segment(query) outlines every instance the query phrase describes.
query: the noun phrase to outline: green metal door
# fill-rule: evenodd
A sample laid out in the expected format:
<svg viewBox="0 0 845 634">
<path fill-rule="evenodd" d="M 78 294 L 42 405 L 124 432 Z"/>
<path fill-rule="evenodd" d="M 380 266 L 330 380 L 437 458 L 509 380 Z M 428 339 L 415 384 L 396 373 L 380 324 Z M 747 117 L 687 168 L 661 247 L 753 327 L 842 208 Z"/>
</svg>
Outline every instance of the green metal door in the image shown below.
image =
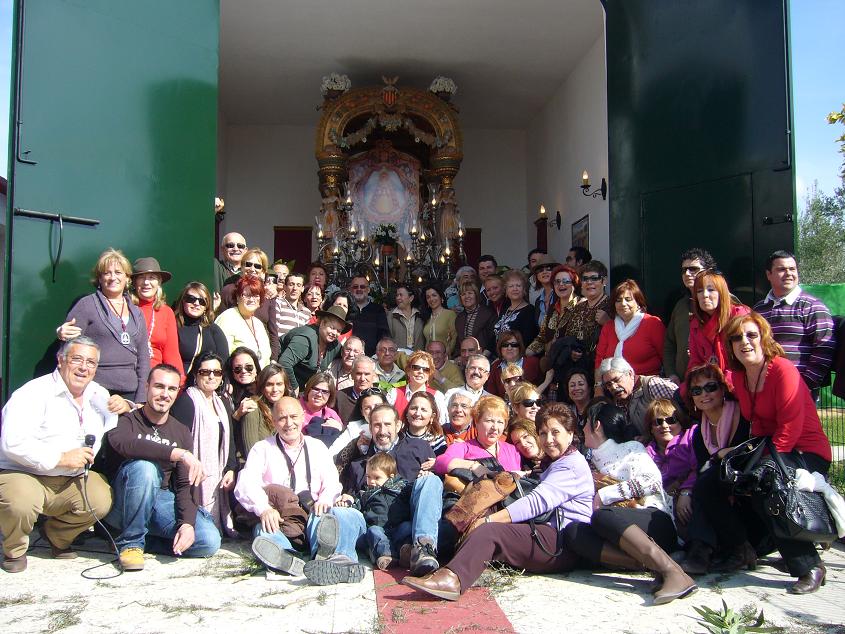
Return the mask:
<svg viewBox="0 0 845 634">
<path fill-rule="evenodd" d="M 108 0 L 17 0 L 12 120 L 10 125 L 9 196 L 5 301 L 3 377 L 4 397 L 25 381 L 54 366 L 55 330 L 76 298 L 92 291 L 89 273 L 100 252 L 108 247 L 121 248 L 130 260 L 143 256 L 155 256 L 175 277 L 164 289 L 172 299 L 187 280 L 211 280 L 214 227 L 219 0 L 147 0 L 135 2 Z M 76 219 L 91 219 L 95 224 L 79 223 Z"/>
</svg>

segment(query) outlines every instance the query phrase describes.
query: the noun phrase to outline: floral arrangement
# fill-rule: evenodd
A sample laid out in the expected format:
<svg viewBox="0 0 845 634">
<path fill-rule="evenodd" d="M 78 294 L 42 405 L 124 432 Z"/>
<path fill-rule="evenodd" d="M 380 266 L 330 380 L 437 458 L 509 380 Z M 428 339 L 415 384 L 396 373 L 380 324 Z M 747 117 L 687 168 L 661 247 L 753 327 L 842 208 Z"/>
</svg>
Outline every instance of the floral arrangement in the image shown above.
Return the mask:
<svg viewBox="0 0 845 634">
<path fill-rule="evenodd" d="M 398 240 L 398 233 L 396 225 L 391 223 L 381 223 L 376 228 L 372 237 L 374 243 L 385 245 L 396 245 Z"/>
<path fill-rule="evenodd" d="M 430 91 L 436 94 L 439 93 L 447 93 L 450 95 L 454 95 L 457 91 L 457 86 L 453 80 L 447 77 L 441 76 L 437 76 L 432 82 L 429 88 Z"/>
<path fill-rule="evenodd" d="M 338 91 L 342 93 L 350 89 L 351 85 L 351 81 L 347 75 L 332 73 L 331 74 L 322 78 L 321 87 L 321 94 L 325 97 L 332 91 Z"/>
</svg>

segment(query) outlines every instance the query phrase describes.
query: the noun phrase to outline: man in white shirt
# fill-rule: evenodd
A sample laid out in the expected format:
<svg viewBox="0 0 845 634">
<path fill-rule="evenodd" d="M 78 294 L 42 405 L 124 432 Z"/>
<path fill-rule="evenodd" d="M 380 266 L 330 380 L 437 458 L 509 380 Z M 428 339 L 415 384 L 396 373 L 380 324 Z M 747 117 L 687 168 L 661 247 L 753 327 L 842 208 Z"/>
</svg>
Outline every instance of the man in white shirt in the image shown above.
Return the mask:
<svg viewBox="0 0 845 634">
<path fill-rule="evenodd" d="M 483 389 L 490 372 L 490 363 L 488 359 L 481 354 L 474 354 L 468 357 L 465 372 L 465 381 L 464 385 L 448 390 L 445 394 L 445 399 L 447 403 L 455 392 L 464 391 L 468 393 L 472 398 L 473 406 L 483 396 L 489 395 L 489 392 Z"/>
<path fill-rule="evenodd" d="M 63 344 L 57 356 L 58 366 L 53 373 L 31 380 L 14 392 L 3 409 L 0 436 L 0 532 L 4 535 L 2 568 L 8 572 L 22 572 L 27 566 L 26 552 L 29 546 L 29 536 L 39 515 L 48 516 L 41 532 L 50 545 L 53 558 L 74 559 L 77 555 L 70 547 L 75 538 L 108 512 L 112 503 L 111 489 L 102 475 L 88 471 L 100 446 L 104 433 L 115 426 L 118 414 L 129 411 L 129 404 L 119 396 L 110 397 L 106 389 L 93 381 L 99 360 L 99 346 L 88 337 L 80 336 Z M 87 503 L 82 492 L 87 492 Z"/>
</svg>

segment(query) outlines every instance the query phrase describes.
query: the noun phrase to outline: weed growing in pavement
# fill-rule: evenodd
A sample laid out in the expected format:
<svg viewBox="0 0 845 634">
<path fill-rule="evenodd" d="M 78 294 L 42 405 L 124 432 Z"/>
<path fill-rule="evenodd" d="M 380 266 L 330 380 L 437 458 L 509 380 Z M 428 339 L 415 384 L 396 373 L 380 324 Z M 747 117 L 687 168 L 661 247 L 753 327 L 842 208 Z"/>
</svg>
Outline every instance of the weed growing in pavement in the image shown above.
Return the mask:
<svg viewBox="0 0 845 634">
<path fill-rule="evenodd" d="M 783 628 L 772 625 L 766 626 L 762 608 L 755 616 L 757 608 L 750 604 L 743 606 L 738 612 L 728 607 L 723 598 L 721 611 L 717 611 L 705 606 L 694 606 L 693 609 L 698 613 L 700 618 L 691 617 L 711 634 L 728 634 L 767 633 L 781 632 Z"/>
<path fill-rule="evenodd" d="M 318 605 L 323 606 L 326 604 L 328 596 L 325 591 L 320 591 L 316 598 Z"/>
<path fill-rule="evenodd" d="M 391 619 L 393 623 L 403 623 L 407 621 L 404 610 L 400 607 L 393 607 L 391 614 Z"/>
<path fill-rule="evenodd" d="M 7 597 L 0 597 L 0 609 L 13 606 L 34 603 L 36 598 L 30 593 L 20 595 Z"/>
<path fill-rule="evenodd" d="M 77 625 L 81 622 L 79 616 L 89 603 L 80 595 L 74 595 L 65 600 L 70 604 L 65 607 L 53 610 L 47 614 L 48 622 L 47 628 L 42 632 L 49 633 L 54 632 Z"/>
<path fill-rule="evenodd" d="M 513 588 L 517 579 L 523 576 L 525 571 L 521 570 L 515 569 L 501 562 L 492 561 L 487 563 L 487 568 L 475 585 L 488 588 L 491 596 L 495 596 Z"/>
</svg>

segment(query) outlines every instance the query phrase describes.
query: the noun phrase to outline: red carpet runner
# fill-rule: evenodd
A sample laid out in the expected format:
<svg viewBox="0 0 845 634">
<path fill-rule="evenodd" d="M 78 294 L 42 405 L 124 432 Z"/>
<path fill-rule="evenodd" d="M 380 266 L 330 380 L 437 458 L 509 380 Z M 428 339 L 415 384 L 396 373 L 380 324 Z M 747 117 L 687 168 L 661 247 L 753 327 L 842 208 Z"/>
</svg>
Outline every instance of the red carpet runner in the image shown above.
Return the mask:
<svg viewBox="0 0 845 634">
<path fill-rule="evenodd" d="M 487 588 L 473 587 L 456 602 L 444 601 L 416 591 L 398 584 L 407 571 L 393 570 L 386 572 L 374 570 L 377 605 L 385 634 L 408 634 L 422 632 L 448 632 L 452 633 L 469 632 L 514 633 L 513 628 L 494 598 L 490 596 Z"/>
</svg>

